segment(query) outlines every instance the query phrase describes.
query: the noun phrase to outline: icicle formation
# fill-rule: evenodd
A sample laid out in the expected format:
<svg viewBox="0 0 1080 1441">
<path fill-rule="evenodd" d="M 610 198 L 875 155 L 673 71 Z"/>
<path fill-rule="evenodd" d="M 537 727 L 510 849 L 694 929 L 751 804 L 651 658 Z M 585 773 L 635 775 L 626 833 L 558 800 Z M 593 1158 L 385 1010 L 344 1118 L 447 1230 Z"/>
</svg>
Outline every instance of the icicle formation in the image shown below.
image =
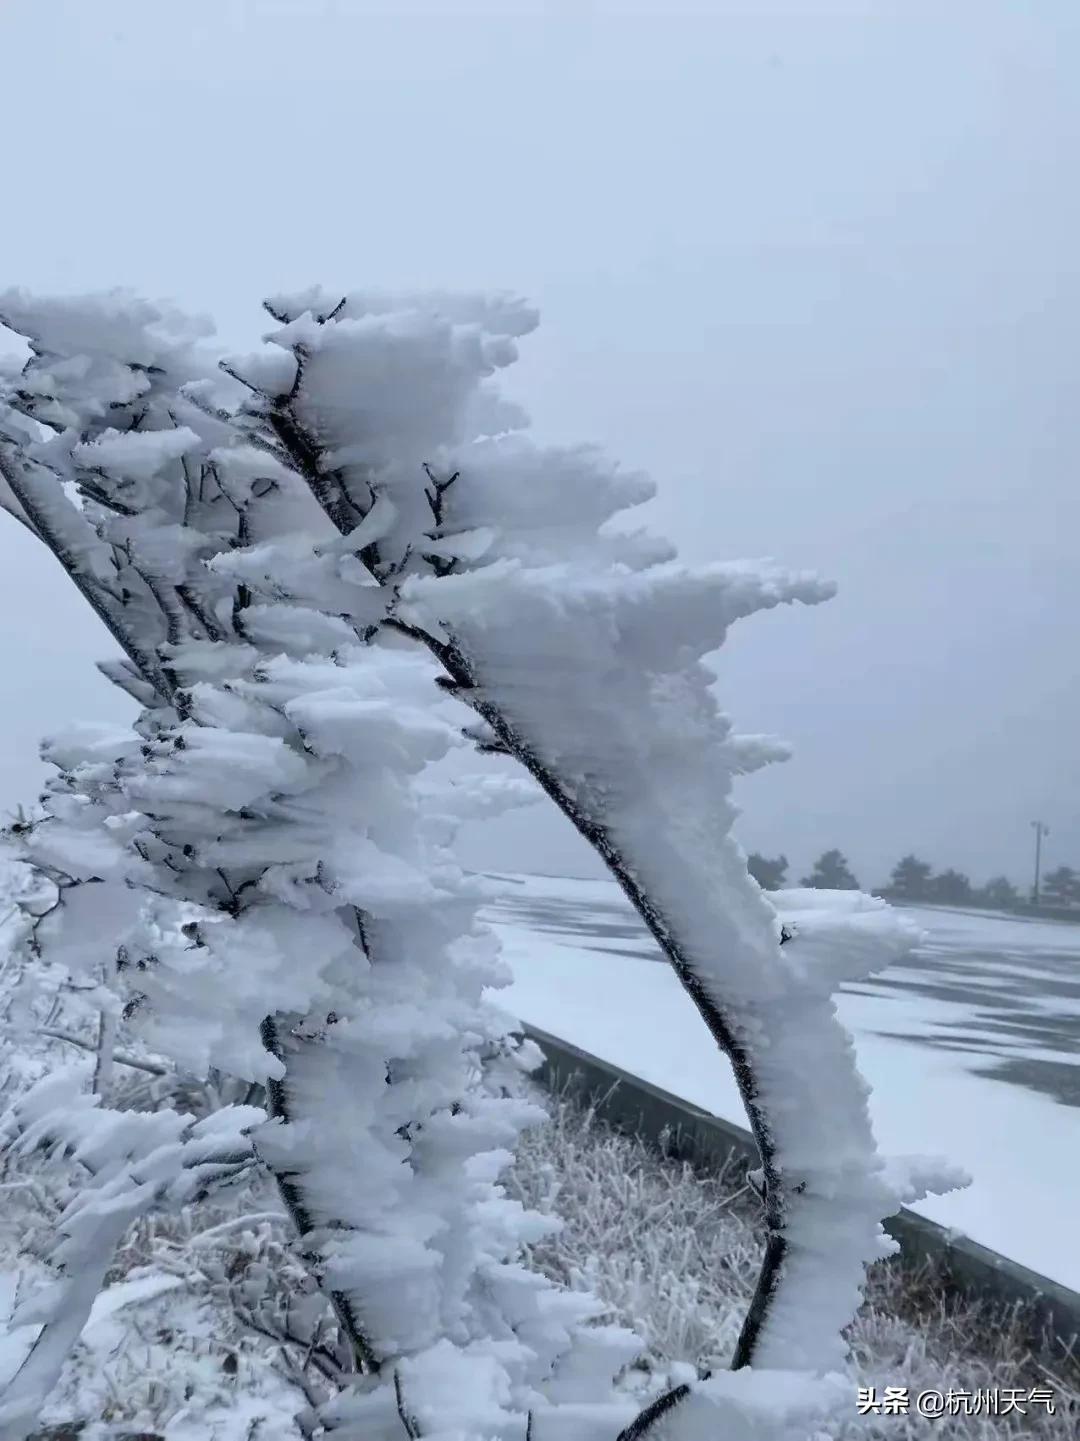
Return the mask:
<svg viewBox="0 0 1080 1441">
<path fill-rule="evenodd" d="M 586 1324 L 599 1313 L 591 1297 L 559 1291 L 518 1263 L 519 1247 L 551 1225 L 506 1198 L 497 1182 L 521 1131 L 541 1113 L 481 1081 L 480 1056 L 507 1051 L 504 1021 L 481 994 L 505 980 L 492 939 L 474 917 L 479 896 L 447 854 L 448 806 L 424 819 L 424 771 L 461 737 L 433 702 L 432 661 L 384 621 L 394 597 L 339 540 L 306 472 L 247 415 L 172 318 L 121 296 L 40 304 L 13 294 L 0 299 L 5 323 L 30 338 L 34 355 L 0 413 L 0 501 L 53 550 L 121 646 L 124 658 L 103 668 L 145 707 L 131 733 L 74 726 L 44 746 L 56 769 L 41 819 L 22 829 L 23 857 L 56 886 L 57 905 L 33 918 L 32 943 L 40 957 L 92 973 L 107 960 L 127 1015 L 154 1049 L 199 1076 L 211 1067 L 267 1085 L 271 1119 L 250 1132 L 256 1154 L 273 1172 L 347 1343 L 355 1379 L 320 1419 L 336 1436 L 401 1441 L 402 1435 L 544 1441 L 608 1441 L 634 1414 L 610 1383 L 638 1346 L 626 1331 Z M 90 1231 L 78 1206 L 57 1254 L 69 1307 L 38 1310 L 53 1368 L 78 1334 L 77 1307 L 89 1302 L 141 1173 L 121 1127 L 106 1166 L 129 1166 L 114 1227 Z M 62 1128 L 66 1145 L 100 1134 L 100 1110 L 84 1106 L 65 1120 L 36 1097 L 38 1133 Z M 23 1434 L 48 1382 L 47 1368 L 28 1362 L 9 1388 Z"/>
<path fill-rule="evenodd" d="M 280 327 L 263 350 L 226 366 L 252 390 L 245 414 L 282 461 L 301 474 L 340 537 L 334 553 L 389 594 L 386 624 L 425 647 L 443 666 L 442 686 L 475 713 L 468 732 L 481 748 L 515 756 L 607 863 L 659 943 L 720 1047 L 730 1058 L 761 1153 L 768 1238 L 763 1273 L 732 1364 L 824 1373 L 844 1360 L 841 1330 L 859 1302 L 866 1264 L 894 1248 L 878 1224 L 899 1202 L 876 1151 L 850 1038 L 838 1022 L 831 995 L 842 980 L 863 977 L 911 948 L 915 932 L 878 901 L 837 897 L 830 911 L 795 915 L 792 942 L 782 948 L 776 910 L 749 875 L 733 836 L 732 778 L 783 755 L 767 738 L 735 736 L 714 702 L 703 657 L 721 645 L 732 622 L 781 603 L 823 601 L 833 590 L 811 575 L 788 575 L 767 562 L 688 567 L 663 543 L 606 524 L 653 494 L 651 485 L 585 449 L 540 449 L 517 434 L 525 418 L 492 390 L 490 376 L 515 358 L 515 340 L 534 326 L 535 314 L 514 298 L 337 296 L 314 291 L 266 303 Z M 714 1434 L 681 1394 L 664 1422 L 666 1437 Z M 942 1189 L 959 1180 L 943 1170 Z"/>
</svg>

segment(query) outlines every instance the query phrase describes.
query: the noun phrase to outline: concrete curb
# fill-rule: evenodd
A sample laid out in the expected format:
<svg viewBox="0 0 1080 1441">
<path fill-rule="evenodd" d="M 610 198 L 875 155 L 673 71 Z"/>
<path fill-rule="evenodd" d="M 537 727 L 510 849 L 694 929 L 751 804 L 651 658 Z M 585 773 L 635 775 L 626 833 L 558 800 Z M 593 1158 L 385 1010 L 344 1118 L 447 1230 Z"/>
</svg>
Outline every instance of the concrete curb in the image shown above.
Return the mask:
<svg viewBox="0 0 1080 1441">
<path fill-rule="evenodd" d="M 550 1089 L 570 1083 L 577 1086 L 607 1122 L 661 1147 L 664 1152 L 706 1166 L 720 1164 L 732 1153 L 758 1166 L 758 1153 L 751 1133 L 537 1028 L 524 1025 L 523 1030 L 544 1052 L 545 1062 L 536 1079 Z M 882 1223 L 902 1247 L 896 1263 L 915 1269 L 929 1265 L 948 1288 L 970 1295 L 982 1297 L 1001 1307 L 1023 1309 L 1032 1337 L 1057 1354 L 1073 1354 L 1080 1339 L 1080 1294 L 1073 1291 L 905 1208 Z"/>
</svg>

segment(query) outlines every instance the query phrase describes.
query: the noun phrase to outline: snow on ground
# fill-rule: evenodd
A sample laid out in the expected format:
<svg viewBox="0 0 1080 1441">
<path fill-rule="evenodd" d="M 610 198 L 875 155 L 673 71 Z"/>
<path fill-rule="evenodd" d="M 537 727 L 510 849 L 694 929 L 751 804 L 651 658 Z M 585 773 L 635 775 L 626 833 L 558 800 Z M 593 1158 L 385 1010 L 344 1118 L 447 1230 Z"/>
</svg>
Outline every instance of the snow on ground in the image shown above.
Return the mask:
<svg viewBox="0 0 1080 1441">
<path fill-rule="evenodd" d="M 301 1364 L 308 1346 L 294 1343 L 278 1323 L 299 1300 L 306 1277 L 290 1246 L 290 1229 L 272 1184 L 261 1174 L 174 1213 L 152 1213 L 132 1225 L 115 1255 L 86 1327 L 41 1417 L 45 1441 L 156 1441 L 299 1441 L 294 1417 L 306 1402 Z M 0 1156 L 0 1393 L 21 1364 L 38 1334 L 38 1325 L 13 1320 L 16 1306 L 51 1276 L 45 1258 L 52 1250 L 60 1217 L 82 1181 L 79 1164 L 60 1155 L 9 1149 Z M 58 975 L 53 997 L 44 982 L 36 999 L 17 997 L 17 959 L 5 954 L 4 915 L 0 912 L 0 1108 L 40 1077 L 67 1066 L 96 1035 L 96 1015 Z M 177 1077 L 118 1062 L 111 1099 L 116 1106 L 150 1110 L 168 1103 L 199 1115 L 231 1098 Z M 117 1051 L 138 1062 L 155 1062 L 137 1042 Z"/>
<path fill-rule="evenodd" d="M 296 1441 L 300 1434 L 292 1417 L 305 1405 L 304 1394 L 284 1371 L 284 1348 L 239 1322 L 229 1296 L 265 1258 L 270 1234 L 286 1235 L 285 1218 L 269 1223 L 256 1218 L 249 1227 L 235 1225 L 200 1251 L 197 1234 L 221 1225 L 222 1208 L 207 1203 L 178 1217 L 155 1217 L 136 1228 L 119 1253 L 111 1282 L 101 1295 L 41 1419 L 44 1427 L 56 1426 L 66 1436 L 65 1422 L 91 1421 L 79 1441 L 112 1441 L 115 1436 L 161 1437 L 168 1441 Z M 47 1237 L 64 1192 L 60 1166 L 42 1166 L 18 1183 L 20 1194 L 10 1195 L 0 1232 L 0 1266 L 10 1268 L 0 1282 L 0 1387 L 14 1374 L 37 1330 L 25 1325 L 3 1333 L 18 1288 L 43 1271 L 33 1253 Z M 264 1198 L 242 1193 L 230 1199 L 230 1222 Z"/>
<path fill-rule="evenodd" d="M 79 1441 L 110 1441 L 123 1436 L 173 1441 L 299 1441 L 294 1417 L 306 1400 L 288 1369 L 286 1350 L 297 1360 L 303 1352 L 242 1323 L 234 1302 L 272 1254 L 283 1253 L 288 1227 L 284 1217 L 265 1208 L 272 1198 L 268 1182 L 263 1180 L 174 1215 L 155 1215 L 137 1223 L 118 1252 L 108 1281 L 42 1415 L 43 1436 L 79 1437 Z M 3 1212 L 0 1216 L 0 1389 L 11 1378 L 35 1338 L 37 1327 L 6 1325 L 19 1294 L 48 1273 L 40 1260 L 70 1192 L 71 1163 L 61 1160 L 10 1163 L 2 1172 Z M 285 1284 L 295 1283 L 295 1266 L 285 1270 Z M 91 1422 L 79 1433 L 65 1423 Z"/>
<path fill-rule="evenodd" d="M 973 1175 L 971 1188 L 921 1202 L 915 1210 L 1073 1289 L 1080 1290 L 1080 1242 L 1075 1223 L 1080 1164 L 1080 927 L 926 908 L 907 911 L 930 935 L 914 957 L 871 981 L 847 988 L 838 1001 L 841 1017 L 855 1035 L 860 1066 L 873 1088 L 871 1110 L 880 1145 L 885 1153 L 946 1153 Z M 498 876 L 499 895 L 486 914 L 499 933 L 515 982 L 499 1001 L 521 1018 L 716 1114 L 746 1125 L 734 1081 L 692 1006 L 614 883 L 534 876 Z"/>
<path fill-rule="evenodd" d="M 88 1325 L 42 1417 L 54 1438 L 109 1441 L 136 1436 L 171 1441 L 300 1441 L 294 1417 L 333 1359 L 323 1336 L 314 1350 L 292 1332 L 290 1317 L 304 1303 L 305 1279 L 275 1193 L 263 1177 L 175 1214 L 145 1217 L 125 1237 Z M 565 1107 L 555 1107 L 559 1120 L 528 1137 L 512 1186 L 565 1217 L 566 1229 L 533 1258 L 553 1275 L 599 1292 L 619 1320 L 634 1321 L 647 1346 L 639 1385 L 655 1385 L 676 1357 L 713 1365 L 726 1359 L 754 1283 L 760 1244 L 760 1212 L 737 1175 L 704 1183 L 603 1127 L 570 1120 Z M 517 977 L 511 1002 L 528 1019 L 739 1120 L 735 1093 L 683 998 L 607 885 L 505 879 L 506 898 L 493 909 Z M 906 1276 L 881 1266 L 871 1278 L 869 1299 L 850 1331 L 852 1406 L 859 1385 L 976 1388 L 1054 1383 L 1059 1413 L 934 1423 L 943 1441 L 1075 1435 L 1074 1369 L 1060 1382 L 1028 1355 L 1024 1336 L 969 1309 L 948 1314 L 943 1298 L 901 1295 Z M 962 1053 L 872 1036 L 875 1023 L 926 1033 L 934 1024 L 922 1001 L 895 988 L 891 1000 L 856 994 L 844 1001 L 867 1011 L 859 1045 L 877 1067 L 879 1127 L 886 1131 L 889 1101 L 909 1130 L 886 1138 L 891 1148 L 931 1149 L 964 1078 Z M 10 1156 L 0 1168 L 0 1384 L 20 1362 L 35 1328 L 4 1324 L 20 1292 L 46 1273 L 41 1260 L 72 1189 L 72 1164 L 59 1158 Z M 71 1059 L 72 1045 L 33 1027 L 12 1025 L 0 1037 L 9 1090 Z M 149 1106 L 156 1097 L 198 1110 L 207 1097 L 169 1077 L 154 1077 L 122 1064 L 115 1082 L 124 1103 Z M 1032 1107 L 1032 1116 L 1076 1116 L 1048 1098 L 971 1074 L 970 1115 L 989 1095 Z M 926 1434 L 923 1421 L 893 1416 L 850 1433 L 902 1439 Z M 991 1160 L 995 1135 L 1024 1137 L 1007 1109 L 993 1115 L 981 1131 Z M 1034 1233 L 1060 1224 L 1037 1211 L 1053 1195 L 1029 1186 Z M 920 1059 L 944 1066 L 940 1095 L 929 1105 Z M 89 1018 L 65 1011 L 56 1022 L 65 1032 L 93 1033 Z M 980 1180 L 972 1194 L 995 1203 L 995 1188 Z M 1058 1135 L 1058 1167 L 1077 1166 Z"/>
</svg>

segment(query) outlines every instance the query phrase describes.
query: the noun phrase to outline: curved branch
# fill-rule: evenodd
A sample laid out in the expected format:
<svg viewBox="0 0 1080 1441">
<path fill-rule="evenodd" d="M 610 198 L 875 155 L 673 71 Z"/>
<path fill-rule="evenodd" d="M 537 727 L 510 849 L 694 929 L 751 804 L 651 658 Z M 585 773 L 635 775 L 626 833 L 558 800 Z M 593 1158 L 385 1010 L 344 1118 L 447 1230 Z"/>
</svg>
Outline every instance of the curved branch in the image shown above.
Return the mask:
<svg viewBox="0 0 1080 1441">
<path fill-rule="evenodd" d="M 732 1020 L 708 992 L 669 921 L 636 878 L 632 867 L 600 820 L 588 815 L 495 703 L 479 689 L 472 664 L 452 635 L 444 641 L 417 627 L 392 618 L 385 623 L 425 647 L 441 663 L 446 673 L 439 683 L 465 703 L 489 726 L 500 749 L 517 759 L 603 861 L 663 953 L 702 1018 L 719 1050 L 729 1059 L 761 1161 L 765 1187 L 766 1244 L 756 1287 L 731 1360 L 733 1370 L 749 1365 L 780 1281 L 787 1244 L 785 1233 L 786 1189 L 761 1091 L 748 1050 L 739 1040 Z M 332 523 L 343 535 L 353 528 L 331 496 L 319 463 L 319 444 L 305 432 L 290 404 L 277 403 L 269 414 L 276 434 Z M 385 584 L 377 554 L 361 553 L 361 559 L 375 580 Z"/>
<path fill-rule="evenodd" d="M 654 1425 L 662 1419 L 690 1394 L 690 1388 L 688 1384 L 683 1383 L 658 1397 L 648 1406 L 625 1428 L 619 1434 L 615 1441 L 640 1441 L 648 1435 Z"/>
</svg>

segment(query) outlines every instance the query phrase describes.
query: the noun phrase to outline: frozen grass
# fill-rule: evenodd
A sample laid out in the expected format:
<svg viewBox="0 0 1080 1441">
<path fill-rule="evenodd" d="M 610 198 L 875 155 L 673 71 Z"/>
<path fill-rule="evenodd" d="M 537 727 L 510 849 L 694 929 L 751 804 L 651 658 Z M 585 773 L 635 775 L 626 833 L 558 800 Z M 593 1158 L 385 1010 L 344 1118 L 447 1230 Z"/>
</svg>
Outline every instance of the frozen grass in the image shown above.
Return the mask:
<svg viewBox="0 0 1080 1441">
<path fill-rule="evenodd" d="M 33 1441 L 222 1441 L 299 1441 L 300 1432 L 291 1417 L 305 1404 L 304 1387 L 318 1388 L 321 1353 L 315 1348 L 302 1375 L 307 1346 L 290 1343 L 286 1319 L 312 1288 L 293 1251 L 289 1229 L 270 1186 L 260 1179 L 178 1213 L 149 1215 L 131 1228 L 114 1258 L 101 1299 L 47 1406 Z M 68 1188 L 64 1178 L 70 1166 L 42 1161 L 22 1164 L 22 1181 L 2 1196 L 5 1206 L 0 1229 L 0 1260 L 27 1281 L 45 1273 L 37 1258 L 46 1250 Z"/>
<path fill-rule="evenodd" d="M 130 1230 L 110 1273 L 109 1306 L 86 1333 L 46 1411 L 38 1441 L 300 1441 L 292 1413 L 333 1390 L 335 1339 L 294 1253 L 273 1187 L 263 1178 L 178 1215 L 149 1217 Z M 570 1285 L 588 1287 L 608 1302 L 614 1318 L 635 1327 L 646 1346 L 636 1384 L 649 1389 L 678 1360 L 719 1368 L 726 1364 L 755 1279 L 760 1241 L 760 1209 L 735 1162 L 719 1174 L 703 1174 L 613 1130 L 565 1094 L 551 1101 L 552 1123 L 530 1132 L 507 1184 L 523 1201 L 562 1216 L 562 1232 L 533 1250 L 533 1264 Z M 832 1441 L 970 1438 L 974 1441 L 1075 1437 L 1080 1362 L 1045 1369 L 1026 1341 L 1024 1319 L 949 1298 L 934 1281 L 882 1265 L 872 1275 L 867 1301 L 851 1331 L 851 1422 L 829 1432 Z M 0 1264 L 34 1275 L 70 1186 L 70 1167 L 40 1159 L 1 1166 Z M 908 1386 L 912 1392 L 1029 1387 L 1050 1382 L 1056 1390 L 1057 1415 L 1033 1407 L 1023 1416 L 949 1416 L 936 1421 L 901 1415 L 857 1420 L 855 1400 L 858 1386 Z M 142 1105 L 154 1101 L 134 1075 L 127 1084 Z"/>
<path fill-rule="evenodd" d="M 534 1249 L 533 1264 L 569 1284 L 588 1286 L 610 1305 L 616 1319 L 635 1328 L 649 1346 L 643 1363 L 663 1373 L 672 1361 L 689 1359 L 703 1368 L 725 1367 L 756 1278 L 760 1246 L 760 1206 L 743 1181 L 743 1165 L 733 1162 L 721 1174 L 703 1175 L 684 1162 L 669 1161 L 641 1140 L 619 1134 L 565 1094 L 551 1101 L 552 1124 L 528 1133 L 510 1182 L 523 1201 L 563 1217 L 562 1233 Z M 832 1433 L 835 1441 L 857 1436 L 901 1441 L 933 1435 L 936 1441 L 1003 1441 L 1004 1437 L 1073 1438 L 1080 1432 L 1080 1360 L 1047 1367 L 1029 1346 L 1025 1316 L 948 1296 L 930 1274 L 913 1275 L 887 1263 L 873 1268 L 865 1304 L 850 1330 L 852 1423 Z M 1041 1385 L 1055 1388 L 1056 1415 L 1031 1405 L 1023 1415 L 952 1415 L 933 1421 L 911 1414 L 856 1419 L 856 1394 L 859 1386 L 907 1386 L 913 1399 L 923 1390 L 975 1392 L 997 1388 L 1029 1388 Z"/>
</svg>

